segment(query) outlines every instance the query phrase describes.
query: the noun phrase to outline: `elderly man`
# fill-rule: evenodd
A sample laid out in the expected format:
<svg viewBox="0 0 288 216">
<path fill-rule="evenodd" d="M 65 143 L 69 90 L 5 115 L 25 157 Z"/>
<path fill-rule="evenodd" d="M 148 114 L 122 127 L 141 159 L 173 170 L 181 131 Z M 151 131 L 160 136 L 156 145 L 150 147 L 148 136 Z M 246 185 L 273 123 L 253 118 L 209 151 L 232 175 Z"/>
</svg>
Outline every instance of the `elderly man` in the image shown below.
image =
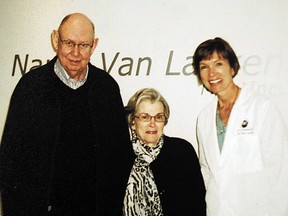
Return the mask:
<svg viewBox="0 0 288 216">
<path fill-rule="evenodd" d="M 26 74 L 21 78 L 13 93 L 3 134 L 0 152 L 0 177 L 3 206 L 3 212 L 5 216 L 16 215 L 38 215 L 90 215 L 121 215 L 122 203 L 125 189 L 133 159 L 133 153 L 130 148 L 129 133 L 126 125 L 121 95 L 118 85 L 112 77 L 107 73 L 89 63 L 91 57 L 99 41 L 95 36 L 94 26 L 90 19 L 83 14 L 75 13 L 67 16 L 63 19 L 58 29 L 52 32 L 52 41 L 53 47 L 57 54 L 49 63 Z"/>
</svg>

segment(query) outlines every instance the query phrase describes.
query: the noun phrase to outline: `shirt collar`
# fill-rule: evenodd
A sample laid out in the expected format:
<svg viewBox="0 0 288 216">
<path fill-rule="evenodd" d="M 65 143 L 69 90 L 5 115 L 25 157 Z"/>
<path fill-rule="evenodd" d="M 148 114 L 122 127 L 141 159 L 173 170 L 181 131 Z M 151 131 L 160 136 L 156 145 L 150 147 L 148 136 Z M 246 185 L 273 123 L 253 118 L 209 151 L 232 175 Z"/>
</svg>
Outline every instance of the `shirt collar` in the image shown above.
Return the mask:
<svg viewBox="0 0 288 216">
<path fill-rule="evenodd" d="M 86 69 L 86 73 L 84 78 L 78 81 L 75 80 L 71 78 L 62 66 L 58 58 L 55 63 L 54 67 L 54 71 L 59 78 L 64 84 L 73 89 L 76 89 L 83 85 L 86 81 L 88 76 L 89 67 L 87 65 Z"/>
</svg>

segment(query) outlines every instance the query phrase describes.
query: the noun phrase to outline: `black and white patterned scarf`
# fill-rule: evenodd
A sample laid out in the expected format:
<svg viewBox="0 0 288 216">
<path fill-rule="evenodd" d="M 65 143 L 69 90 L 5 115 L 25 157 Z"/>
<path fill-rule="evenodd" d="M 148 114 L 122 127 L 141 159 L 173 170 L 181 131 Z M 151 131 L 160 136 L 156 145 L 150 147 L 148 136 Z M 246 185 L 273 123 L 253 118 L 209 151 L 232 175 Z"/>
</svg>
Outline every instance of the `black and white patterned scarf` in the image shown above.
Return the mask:
<svg viewBox="0 0 288 216">
<path fill-rule="evenodd" d="M 125 196 L 124 200 L 123 215 L 126 216 L 162 216 L 163 214 L 160 199 L 157 188 L 152 171 L 150 168 L 150 163 L 154 161 L 157 157 L 163 145 L 163 135 L 155 147 L 150 147 L 144 144 L 142 144 L 135 134 L 135 132 L 132 132 L 132 144 L 134 152 L 137 156 L 134 162 L 129 178 Z"/>
</svg>

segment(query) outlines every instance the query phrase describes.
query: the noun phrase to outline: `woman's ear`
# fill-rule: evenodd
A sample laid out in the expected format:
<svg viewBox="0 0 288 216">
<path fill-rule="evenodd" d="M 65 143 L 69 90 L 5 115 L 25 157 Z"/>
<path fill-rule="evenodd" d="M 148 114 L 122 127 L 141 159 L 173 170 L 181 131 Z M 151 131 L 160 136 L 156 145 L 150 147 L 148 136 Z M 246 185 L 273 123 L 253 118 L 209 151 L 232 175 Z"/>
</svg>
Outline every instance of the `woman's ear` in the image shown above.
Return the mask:
<svg viewBox="0 0 288 216">
<path fill-rule="evenodd" d="M 135 130 L 135 123 L 134 119 L 131 123 L 131 129 L 134 130 Z"/>
<path fill-rule="evenodd" d="M 236 74 L 234 69 L 232 68 L 231 67 L 231 72 L 232 78 L 234 78 Z"/>
</svg>

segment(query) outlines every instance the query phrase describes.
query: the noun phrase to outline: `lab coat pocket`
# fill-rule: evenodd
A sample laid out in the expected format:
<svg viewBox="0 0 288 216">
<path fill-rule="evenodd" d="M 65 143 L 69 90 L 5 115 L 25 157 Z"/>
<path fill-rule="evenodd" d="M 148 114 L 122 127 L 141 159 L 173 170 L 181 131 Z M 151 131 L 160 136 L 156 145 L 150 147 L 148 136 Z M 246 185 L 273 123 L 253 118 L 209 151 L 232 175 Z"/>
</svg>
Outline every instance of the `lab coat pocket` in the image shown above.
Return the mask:
<svg viewBox="0 0 288 216">
<path fill-rule="evenodd" d="M 237 138 L 237 142 L 235 142 L 234 151 L 233 150 L 234 156 L 233 160 L 234 162 L 234 171 L 239 174 L 249 173 L 256 172 L 262 170 L 263 166 L 261 155 L 261 151 L 259 139 L 254 135 L 252 134 L 239 135 L 238 133 Z"/>
</svg>

